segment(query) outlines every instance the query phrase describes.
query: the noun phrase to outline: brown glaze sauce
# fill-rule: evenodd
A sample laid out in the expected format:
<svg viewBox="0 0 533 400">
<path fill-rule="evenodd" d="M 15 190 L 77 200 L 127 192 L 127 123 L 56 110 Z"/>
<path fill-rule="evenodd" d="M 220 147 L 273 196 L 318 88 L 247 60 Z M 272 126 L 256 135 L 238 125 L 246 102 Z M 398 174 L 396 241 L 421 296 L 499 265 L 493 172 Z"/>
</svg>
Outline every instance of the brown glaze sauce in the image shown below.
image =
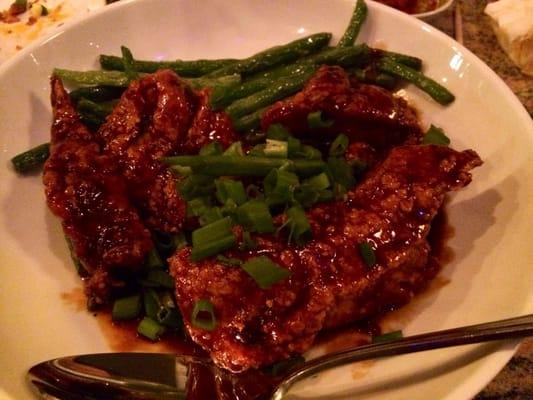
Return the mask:
<svg viewBox="0 0 533 400">
<path fill-rule="evenodd" d="M 189 392 L 188 399 L 193 400 L 214 399 L 233 400 L 264 399 L 283 376 L 274 376 L 264 371 L 254 370 L 239 374 L 233 374 L 210 365 L 194 364 L 189 370 Z M 320 334 L 316 342 L 315 349 L 320 354 L 327 354 L 370 343 L 373 336 L 389 331 L 402 329 L 416 316 L 417 304 L 422 302 L 448 283 L 447 279 L 437 276 L 408 305 L 381 315 L 371 320 Z M 138 336 L 136 329 L 139 321 L 112 322 L 110 309 L 103 309 L 93 314 L 112 350 L 119 352 L 144 351 L 149 352 L 169 352 L 206 357 L 209 356 L 189 339 L 175 335 L 166 335 L 155 343 Z M 445 209 L 446 201 L 433 221 L 428 238 L 431 248 L 431 262 L 439 269 L 454 258 L 453 252 L 446 242 L 453 236 L 454 230 L 449 224 Z M 86 298 L 81 288 L 77 288 L 73 291 L 61 294 L 62 299 L 80 312 L 86 309 Z M 359 379 L 365 376 L 375 363 L 370 360 L 354 364 L 351 372 L 353 379 Z"/>
</svg>

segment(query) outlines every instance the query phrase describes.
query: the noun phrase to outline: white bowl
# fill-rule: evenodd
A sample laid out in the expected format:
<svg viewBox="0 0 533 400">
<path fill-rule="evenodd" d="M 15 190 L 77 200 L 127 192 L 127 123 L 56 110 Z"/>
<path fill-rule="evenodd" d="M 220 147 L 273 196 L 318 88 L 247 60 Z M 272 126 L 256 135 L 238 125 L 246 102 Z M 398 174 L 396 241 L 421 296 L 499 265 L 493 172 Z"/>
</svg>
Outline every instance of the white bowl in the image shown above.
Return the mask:
<svg viewBox="0 0 533 400">
<path fill-rule="evenodd" d="M 435 9 L 434 10 L 422 13 L 413 14 L 413 16 L 418 17 L 416 18 L 424 19 L 436 16 L 442 13 L 452 6 L 454 2 L 454 0 L 439 0 L 439 6 Z"/>
</svg>

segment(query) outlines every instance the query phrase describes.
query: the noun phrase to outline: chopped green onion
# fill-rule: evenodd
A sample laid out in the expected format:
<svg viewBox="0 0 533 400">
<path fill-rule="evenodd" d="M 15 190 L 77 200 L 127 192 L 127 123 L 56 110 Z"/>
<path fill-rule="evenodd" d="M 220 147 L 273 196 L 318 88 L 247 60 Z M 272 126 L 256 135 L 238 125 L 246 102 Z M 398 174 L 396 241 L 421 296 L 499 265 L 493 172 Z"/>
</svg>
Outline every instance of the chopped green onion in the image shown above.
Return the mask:
<svg viewBox="0 0 533 400">
<path fill-rule="evenodd" d="M 163 307 L 158 311 L 157 316 L 157 321 L 162 325 L 174 328 L 180 328 L 182 325 L 181 317 L 179 313 L 176 308 Z"/>
<path fill-rule="evenodd" d="M 221 145 L 218 141 L 214 141 L 204 146 L 199 150 L 199 155 L 219 155 L 223 153 L 223 149 Z"/>
<path fill-rule="evenodd" d="M 152 248 L 149 252 L 147 258 L 146 265 L 149 269 L 156 268 L 162 268 L 166 267 L 160 256 L 156 248 Z"/>
<path fill-rule="evenodd" d="M 250 250 L 257 248 L 257 244 L 251 237 L 251 236 L 250 232 L 244 230 L 243 235 L 243 241 L 240 246 L 239 250 L 243 251 Z"/>
<path fill-rule="evenodd" d="M 231 257 L 227 257 L 223 255 L 218 255 L 217 257 L 217 261 L 226 266 L 238 266 L 242 265 L 243 262 L 240 259 Z"/>
<path fill-rule="evenodd" d="M 450 139 L 447 137 L 442 129 L 433 125 L 432 124 L 424 136 L 422 140 L 422 144 L 431 144 L 435 145 L 448 146 L 450 143 Z"/>
<path fill-rule="evenodd" d="M 208 242 L 197 245 L 192 248 L 190 257 L 192 261 L 197 261 L 217 254 L 234 246 L 236 242 L 235 238 L 232 234 L 231 236 L 227 236 Z"/>
<path fill-rule="evenodd" d="M 203 197 L 198 197 L 188 201 L 187 204 L 187 216 L 194 216 L 198 217 L 201 216 L 211 208 L 211 205 L 208 197 L 207 196 Z"/>
<path fill-rule="evenodd" d="M 215 222 L 211 224 L 207 225 L 192 232 L 192 242 L 193 246 L 195 246 L 203 243 L 222 238 L 231 234 L 231 230 L 232 224 L 231 218 L 227 217 Z"/>
<path fill-rule="evenodd" d="M 224 216 L 222 212 L 220 207 L 212 207 L 200 216 L 199 221 L 202 226 L 208 225 L 214 222 L 224 218 Z"/>
<path fill-rule="evenodd" d="M 287 158 L 288 154 L 288 141 L 283 141 L 271 139 L 266 139 L 266 145 L 263 151 L 264 151 L 265 156 L 270 157 Z"/>
<path fill-rule="evenodd" d="M 192 168 L 188 166 L 183 166 L 177 165 L 172 168 L 172 172 L 175 174 L 185 177 L 192 175 Z"/>
<path fill-rule="evenodd" d="M 203 258 L 214 255 L 233 246 L 235 243 L 235 238 L 231 229 L 232 225 L 232 221 L 230 217 L 227 217 L 204 226 L 192 232 L 192 241 L 193 247 L 191 253 L 191 258 L 193 261 L 197 261 Z"/>
<path fill-rule="evenodd" d="M 157 320 L 157 316 L 162 306 L 160 299 L 157 292 L 153 289 L 149 288 L 145 288 L 143 291 L 143 295 L 144 311 L 146 316 L 154 320 Z"/>
<path fill-rule="evenodd" d="M 310 178 L 309 178 L 302 182 L 307 185 L 311 188 L 317 191 L 320 191 L 326 189 L 330 186 L 330 181 L 326 173 L 325 174 L 324 172 L 320 174 Z"/>
<path fill-rule="evenodd" d="M 287 150 L 288 158 L 292 158 L 296 156 L 301 150 L 302 148 L 301 141 L 291 136 L 287 138 Z"/>
<path fill-rule="evenodd" d="M 244 156 L 244 152 L 242 148 L 242 142 L 238 141 L 231 144 L 222 155 L 225 156 Z"/>
<path fill-rule="evenodd" d="M 112 310 L 112 316 L 113 320 L 124 320 L 133 319 L 139 316 L 141 309 L 141 300 L 140 295 L 135 295 L 126 297 L 115 300 Z"/>
<path fill-rule="evenodd" d="M 154 269 L 149 271 L 146 278 L 142 282 L 143 286 L 156 287 L 162 287 L 172 289 L 174 288 L 174 281 L 172 277 L 168 273 L 163 270 L 159 269 Z"/>
<path fill-rule="evenodd" d="M 402 339 L 403 337 L 403 332 L 400 330 L 396 330 L 398 331 L 394 331 L 376 336 L 372 338 L 372 343 L 380 343 L 385 342 Z"/>
<path fill-rule="evenodd" d="M 276 283 L 287 278 L 291 273 L 290 271 L 282 267 L 265 256 L 260 256 L 249 259 L 241 267 L 253 278 L 260 288 L 267 289 Z"/>
<path fill-rule="evenodd" d="M 217 199 L 222 203 L 220 204 L 226 204 L 229 199 L 233 200 L 236 205 L 240 205 L 246 202 L 247 198 L 245 190 L 242 182 L 230 179 L 215 179 L 216 195 Z"/>
<path fill-rule="evenodd" d="M 322 115 L 322 111 L 316 111 L 308 114 L 307 118 L 308 126 L 311 129 L 327 128 L 332 126 L 335 122 L 332 120 L 324 119 Z"/>
<path fill-rule="evenodd" d="M 299 203 L 302 207 L 307 208 L 311 207 L 315 203 L 319 200 L 319 191 L 307 184 L 303 182 L 303 184 L 295 188 L 293 196 L 295 201 Z"/>
<path fill-rule="evenodd" d="M 288 226 L 290 230 L 288 242 L 290 243 L 292 240 L 298 244 L 302 243 L 306 239 L 311 235 L 311 227 L 304 211 L 300 206 L 294 206 L 287 210 L 286 214 L 289 222 Z"/>
<path fill-rule="evenodd" d="M 195 302 L 191 316 L 191 321 L 192 325 L 198 328 L 210 331 L 214 330 L 216 326 L 216 319 L 213 304 L 207 299 L 201 299 Z"/>
<path fill-rule="evenodd" d="M 213 177 L 202 175 L 194 174 L 189 176 L 179 183 L 178 184 L 178 188 L 182 197 L 186 200 L 191 200 L 197 197 L 208 196 L 213 192 L 214 188 L 214 182 Z"/>
<path fill-rule="evenodd" d="M 342 185 L 347 189 L 352 188 L 356 183 L 352 168 L 349 163 L 342 158 L 330 157 L 327 162 L 328 171 L 333 181 Z"/>
<path fill-rule="evenodd" d="M 270 139 L 282 141 L 286 141 L 290 137 L 290 133 L 289 132 L 283 125 L 279 124 L 273 124 L 268 127 L 267 132 L 267 138 Z"/>
<path fill-rule="evenodd" d="M 265 144 L 261 143 L 263 144 L 258 144 L 253 147 L 248 153 L 247 155 L 250 156 L 260 157 L 264 157 L 266 156 L 265 153 L 266 144 Z"/>
<path fill-rule="evenodd" d="M 308 160 L 321 160 L 322 158 L 322 153 L 317 149 L 316 148 L 309 145 L 303 145 L 294 153 L 293 154 L 294 158 L 302 158 Z"/>
<path fill-rule="evenodd" d="M 148 317 L 144 317 L 138 326 L 137 331 L 139 334 L 153 341 L 155 341 L 159 339 L 161 335 L 165 332 L 165 327 L 160 324 L 154 320 Z"/>
<path fill-rule="evenodd" d="M 263 201 L 255 199 L 256 200 L 251 200 L 245 203 L 237 209 L 237 219 L 239 223 L 249 231 L 261 233 L 273 233 L 275 229 L 271 215 L 267 204 Z"/>
<path fill-rule="evenodd" d="M 359 252 L 363 260 L 367 266 L 371 267 L 375 265 L 376 263 L 376 257 L 375 252 L 371 245 L 367 242 L 362 242 L 358 244 L 359 250 Z"/>
<path fill-rule="evenodd" d="M 188 245 L 187 239 L 183 233 L 180 233 L 173 236 L 172 237 L 172 243 L 174 247 L 175 250 L 178 250 Z"/>
<path fill-rule="evenodd" d="M 343 134 L 339 134 L 331 144 L 330 147 L 329 151 L 329 155 L 332 157 L 338 157 L 343 156 L 347 149 L 349 145 L 349 140 L 347 136 Z"/>
<path fill-rule="evenodd" d="M 289 171 L 278 169 L 274 169 L 266 176 L 263 182 L 264 187 L 264 191 L 267 197 L 267 200 L 270 205 L 281 204 L 289 201 L 295 188 L 299 185 L 299 180 L 297 175 Z"/>
</svg>

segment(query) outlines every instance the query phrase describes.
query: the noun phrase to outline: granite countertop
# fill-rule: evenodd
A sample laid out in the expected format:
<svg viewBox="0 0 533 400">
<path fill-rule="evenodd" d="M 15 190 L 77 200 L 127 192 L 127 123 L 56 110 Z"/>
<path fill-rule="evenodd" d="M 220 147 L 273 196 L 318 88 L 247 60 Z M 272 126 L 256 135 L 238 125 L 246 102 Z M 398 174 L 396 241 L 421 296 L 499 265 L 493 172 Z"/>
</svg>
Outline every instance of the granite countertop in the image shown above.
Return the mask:
<svg viewBox="0 0 533 400">
<path fill-rule="evenodd" d="M 490 24 L 489 19 L 483 12 L 486 5 L 492 1 L 482 0 L 457 0 L 455 5 L 459 6 L 462 18 L 463 44 L 481 59 L 500 76 L 515 94 L 525 107 L 528 112 L 533 116 L 533 78 L 521 73 L 520 69 L 515 66 L 499 45 Z M 475 397 L 475 400 L 520 400 L 533 399 L 533 337 L 523 341 L 517 352 L 505 367 L 487 387 Z M 426 21 L 440 30 L 454 37 L 454 12 L 453 8 L 440 15 Z"/>
</svg>

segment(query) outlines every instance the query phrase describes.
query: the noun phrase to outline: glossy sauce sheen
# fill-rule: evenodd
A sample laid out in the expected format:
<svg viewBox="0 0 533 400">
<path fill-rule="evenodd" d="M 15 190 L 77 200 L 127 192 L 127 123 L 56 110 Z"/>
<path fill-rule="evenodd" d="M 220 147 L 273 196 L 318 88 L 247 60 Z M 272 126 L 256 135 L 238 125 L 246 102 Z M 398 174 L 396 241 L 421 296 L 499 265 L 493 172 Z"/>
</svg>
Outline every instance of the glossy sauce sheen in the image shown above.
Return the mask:
<svg viewBox="0 0 533 400">
<path fill-rule="evenodd" d="M 253 370 L 240 374 L 231 374 L 212 365 L 208 366 L 197 364 L 190 368 L 189 400 L 219 399 L 234 400 L 263 399 L 282 378 L 259 370 Z M 110 308 L 94 314 L 110 346 L 111 350 L 119 352 L 144 351 L 172 352 L 179 354 L 208 357 L 208 354 L 192 341 L 177 335 L 164 335 L 158 342 L 154 343 L 139 336 L 136 331 L 139 321 L 117 322 L 112 321 Z M 380 320 L 386 318 L 389 325 L 391 317 L 394 321 L 394 326 L 405 325 L 408 321 L 392 314 L 386 313 L 371 320 L 322 334 L 317 338 L 316 345 L 326 353 L 332 353 L 356 346 L 367 344 L 371 341 L 371 337 L 381 334 Z M 428 239 L 431 245 L 431 262 L 435 264 L 436 270 L 452 260 L 453 252 L 447 245 L 447 241 L 453 237 L 453 229 L 450 225 L 443 206 L 433 221 Z M 75 306 L 78 311 L 84 311 L 86 299 L 78 292 L 68 294 L 64 294 L 62 299 Z M 427 289 L 418 296 L 430 296 L 432 289 Z M 356 371 L 358 375 L 366 373 L 366 368 L 371 368 L 371 364 L 367 364 L 364 370 Z"/>
</svg>

